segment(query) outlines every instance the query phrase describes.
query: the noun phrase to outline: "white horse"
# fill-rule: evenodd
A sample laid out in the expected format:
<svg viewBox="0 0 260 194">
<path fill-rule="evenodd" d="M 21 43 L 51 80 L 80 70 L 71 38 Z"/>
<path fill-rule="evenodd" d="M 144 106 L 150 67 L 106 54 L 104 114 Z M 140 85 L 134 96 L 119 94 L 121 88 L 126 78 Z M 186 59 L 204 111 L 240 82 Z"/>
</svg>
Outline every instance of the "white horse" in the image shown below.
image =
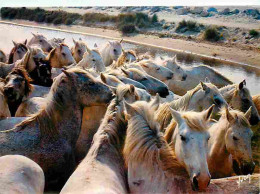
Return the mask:
<svg viewBox="0 0 260 194">
<path fill-rule="evenodd" d="M 108 41 L 100 50 L 101 55 L 105 66 L 108 66 L 112 64 L 114 62 L 112 61 L 117 61 L 122 52 L 122 47 L 121 42 L 123 41 Z"/>
<path fill-rule="evenodd" d="M 80 60 L 76 66 L 90 69 L 88 68 L 93 68 L 97 73 L 105 71 L 106 69 L 101 56 L 98 50 L 96 49 L 89 49 L 87 46 L 86 48 L 86 52 L 84 54 L 82 59 Z"/>
<path fill-rule="evenodd" d="M 32 33 L 33 36 L 27 44 L 27 46 L 31 46 L 37 44 L 35 45 L 40 45 L 40 46 L 44 52 L 50 52 L 53 48 L 51 44 L 50 44 L 45 36 L 41 34 L 36 34 Z"/>
<path fill-rule="evenodd" d="M 1 162 L 0 171 L 0 193 L 20 193 L 26 194 L 24 193 L 31 194 L 43 194 L 44 190 L 44 188 L 45 180 L 43 171 L 39 165 L 30 159 L 20 155 L 8 155 L 0 157 L 0 164 Z"/>
<path fill-rule="evenodd" d="M 169 80 L 165 82 L 168 86 L 171 91 L 178 95 L 183 95 L 189 90 L 195 87 L 200 81 L 204 81 L 208 77 L 212 83 L 218 87 L 222 87 L 231 84 L 233 84 L 233 82 L 212 68 L 208 66 L 204 65 L 202 65 L 191 67 L 184 67 L 180 65 L 177 61 L 176 56 L 172 59 L 170 59 L 163 61 L 162 65 L 168 68 L 173 71 L 174 74 L 179 74 L 183 77 L 182 80 L 183 81 Z"/>
<path fill-rule="evenodd" d="M 73 39 L 74 46 L 71 49 L 73 56 L 76 62 L 77 63 L 82 60 L 84 54 L 87 50 L 88 47 L 86 43 L 82 41 L 82 40 L 80 37 L 79 41 L 77 41 Z"/>
</svg>

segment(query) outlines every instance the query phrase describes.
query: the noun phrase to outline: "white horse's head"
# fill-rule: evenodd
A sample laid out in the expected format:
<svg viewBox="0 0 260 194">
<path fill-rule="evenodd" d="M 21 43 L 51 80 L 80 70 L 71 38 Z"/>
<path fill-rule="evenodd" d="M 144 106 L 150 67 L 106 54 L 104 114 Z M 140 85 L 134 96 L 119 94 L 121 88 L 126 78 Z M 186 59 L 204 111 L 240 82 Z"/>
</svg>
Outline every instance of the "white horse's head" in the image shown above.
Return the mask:
<svg viewBox="0 0 260 194">
<path fill-rule="evenodd" d="M 47 38 L 41 34 L 36 34 L 32 33 L 33 37 L 31 39 L 28 44 L 29 46 L 35 44 L 36 44 L 40 45 L 43 51 L 45 52 L 49 52 L 53 49 L 52 45 L 48 42 Z"/>
<path fill-rule="evenodd" d="M 109 54 L 112 60 L 116 61 L 118 59 L 122 52 L 122 46 L 120 42 L 118 41 L 108 41 L 109 45 Z"/>
<path fill-rule="evenodd" d="M 209 137 L 208 128 L 208 121 L 213 110 L 214 105 L 208 109 L 200 113 L 196 112 L 185 112 L 181 113 L 170 108 L 171 113 L 173 118 L 173 122 L 177 122 L 177 126 L 174 132 L 173 139 L 173 146 L 178 160 L 186 169 L 190 177 L 192 184 L 192 189 L 197 190 L 205 189 L 208 185 L 210 181 L 211 177 L 209 171 L 207 162 L 208 152 L 207 150 Z"/>
</svg>

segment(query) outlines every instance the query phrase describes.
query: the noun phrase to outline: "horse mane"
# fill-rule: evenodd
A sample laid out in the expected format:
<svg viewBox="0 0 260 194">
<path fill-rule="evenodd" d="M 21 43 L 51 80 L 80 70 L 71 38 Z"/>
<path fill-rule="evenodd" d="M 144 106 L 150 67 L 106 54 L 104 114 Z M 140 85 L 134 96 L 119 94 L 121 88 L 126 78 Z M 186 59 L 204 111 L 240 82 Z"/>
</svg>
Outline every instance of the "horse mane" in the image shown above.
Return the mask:
<svg viewBox="0 0 260 194">
<path fill-rule="evenodd" d="M 119 68 L 120 67 L 124 65 L 126 61 L 127 55 L 129 53 L 135 57 L 137 58 L 137 56 L 134 50 L 128 50 L 126 51 L 121 53 L 121 54 L 116 62 L 117 63 L 115 63 L 110 67 L 113 69 Z"/>
<path fill-rule="evenodd" d="M 12 64 L 14 61 L 13 60 L 14 54 L 17 49 L 21 48 L 27 51 L 28 49 L 26 45 L 22 43 L 18 43 L 18 46 L 14 46 L 11 50 L 9 55 L 8 64 Z"/>
<path fill-rule="evenodd" d="M 27 126 L 34 122 L 37 122 L 42 136 L 46 136 L 53 139 L 57 138 L 59 136 L 59 132 L 56 127 L 57 124 L 61 121 L 62 117 L 61 115 L 49 116 L 54 114 L 55 110 L 59 109 L 59 112 L 63 112 L 67 109 L 66 108 L 63 103 L 64 103 L 64 96 L 66 96 L 66 89 L 64 89 L 60 92 L 56 92 L 59 87 L 59 81 L 57 81 L 61 79 L 56 79 L 53 84 L 52 83 L 51 89 L 48 95 L 45 99 L 46 99 L 46 106 L 44 107 L 36 113 L 31 115 L 31 116 L 15 126 L 20 128 L 20 130 L 22 130 Z M 86 74 L 90 77 L 92 77 L 90 74 L 80 68 L 73 68 L 69 69 L 71 70 L 75 73 Z"/>
<path fill-rule="evenodd" d="M 130 161 L 138 165 L 142 162 L 149 169 L 148 173 L 151 174 L 158 173 L 155 168 L 155 164 L 165 173 L 170 173 L 178 176 L 188 175 L 185 169 L 177 160 L 176 156 L 174 152 L 164 138 L 163 135 L 158 128 L 158 123 L 155 121 L 153 113 L 146 102 L 138 103 L 138 107 L 133 104 L 131 105 L 137 113 L 129 119 L 127 131 L 127 135 L 123 152 L 126 164 L 127 165 Z"/>
<path fill-rule="evenodd" d="M 233 116 L 232 117 L 236 119 L 236 122 L 240 125 L 241 125 L 245 127 L 249 127 L 251 126 L 248 120 L 244 115 L 244 113 L 238 110 L 231 109 L 230 111 L 229 109 L 229 113 Z M 220 112 L 221 115 L 225 117 L 226 117 L 226 112 L 225 108 L 222 108 Z"/>
<path fill-rule="evenodd" d="M 195 93 L 201 89 L 201 85 L 199 83 L 194 89 L 187 91 L 187 93 L 185 95 L 178 99 L 171 102 L 166 102 L 161 105 L 156 113 L 157 120 L 161 123 L 163 121 L 167 123 L 170 123 L 171 119 L 171 114 L 169 108 L 170 107 L 173 109 L 179 109 L 186 110 L 192 97 Z"/>
<path fill-rule="evenodd" d="M 24 78 L 25 80 L 25 88 L 24 90 L 25 96 L 28 96 L 32 90 L 33 88 L 33 87 L 30 83 L 32 80 L 29 76 L 28 72 L 21 66 L 16 66 L 18 67 L 13 68 L 11 72 L 8 74 L 13 75 L 18 75 Z"/>
<path fill-rule="evenodd" d="M 116 89 L 116 92 L 117 98 L 119 101 L 123 100 L 123 99 L 127 93 L 128 92 L 130 91 L 130 85 L 128 84 L 119 84 Z M 135 90 L 135 96 L 138 98 L 135 100 L 139 100 L 139 97 L 137 93 L 136 92 Z"/>
</svg>

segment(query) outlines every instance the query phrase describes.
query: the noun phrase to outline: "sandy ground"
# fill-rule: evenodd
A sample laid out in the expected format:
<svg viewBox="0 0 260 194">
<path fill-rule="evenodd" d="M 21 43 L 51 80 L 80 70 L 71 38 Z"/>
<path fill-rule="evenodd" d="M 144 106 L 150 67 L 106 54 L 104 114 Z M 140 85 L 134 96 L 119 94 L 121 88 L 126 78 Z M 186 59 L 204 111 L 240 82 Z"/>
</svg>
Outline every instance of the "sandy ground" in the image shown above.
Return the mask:
<svg viewBox="0 0 260 194">
<path fill-rule="evenodd" d="M 228 47 L 224 45 L 216 45 L 211 43 L 207 43 L 203 42 L 204 43 L 180 39 L 166 38 L 160 38 L 156 36 L 148 35 L 123 36 L 119 31 L 107 29 L 89 27 L 76 25 L 71 26 L 67 26 L 63 25 L 57 26 L 37 23 L 28 21 L 18 20 L 12 20 L 11 22 L 22 24 L 45 26 L 61 29 L 74 31 L 88 33 L 116 38 L 124 38 L 125 40 L 129 40 L 141 42 L 155 45 L 162 46 L 174 49 L 178 49 L 193 52 L 191 53 L 196 53 L 211 56 L 216 56 L 226 60 L 229 60 L 241 63 L 243 63 L 255 66 L 260 67 L 260 54 L 259 50 L 245 50 L 235 46 L 233 47 Z"/>
</svg>

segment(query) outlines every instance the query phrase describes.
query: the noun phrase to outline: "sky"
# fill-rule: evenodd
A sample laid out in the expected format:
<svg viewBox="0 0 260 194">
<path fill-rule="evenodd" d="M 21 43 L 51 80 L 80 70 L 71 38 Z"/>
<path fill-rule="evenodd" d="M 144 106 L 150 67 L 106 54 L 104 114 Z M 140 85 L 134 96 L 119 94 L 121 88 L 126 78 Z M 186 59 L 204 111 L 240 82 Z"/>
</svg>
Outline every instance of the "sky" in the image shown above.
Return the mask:
<svg viewBox="0 0 260 194">
<path fill-rule="evenodd" d="M 39 7 L 62 6 L 154 6 L 158 5 L 163 6 L 171 6 L 178 5 L 193 6 L 224 5 L 260 5 L 260 0 L 140 0 L 86 0 L 0 0 L 0 7 L 6 7 L 13 6 L 18 7 L 22 6 L 26 7 L 30 6 L 31 7 L 41 6 Z"/>
</svg>

